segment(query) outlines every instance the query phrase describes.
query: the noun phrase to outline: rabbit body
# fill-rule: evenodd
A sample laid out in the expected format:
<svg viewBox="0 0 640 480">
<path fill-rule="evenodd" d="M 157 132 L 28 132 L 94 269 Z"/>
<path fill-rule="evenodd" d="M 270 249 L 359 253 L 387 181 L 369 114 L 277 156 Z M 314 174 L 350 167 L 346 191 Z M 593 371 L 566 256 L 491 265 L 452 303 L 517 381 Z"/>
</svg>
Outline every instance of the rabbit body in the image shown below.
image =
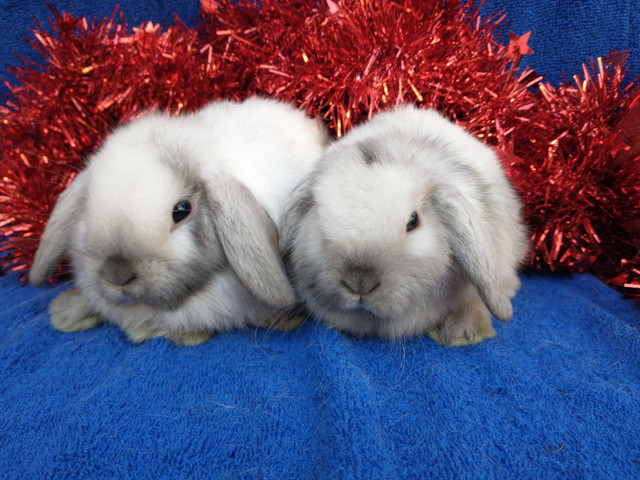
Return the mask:
<svg viewBox="0 0 640 480">
<path fill-rule="evenodd" d="M 64 255 L 69 253 L 76 286 L 60 294 L 51 304 L 52 325 L 65 331 L 89 328 L 105 320 L 119 325 L 134 342 L 161 336 L 183 345 L 203 342 L 212 332 L 251 325 L 269 326 L 278 311 L 295 302 L 278 250 L 276 224 L 284 200 L 301 177 L 311 171 L 327 141 L 326 131 L 293 107 L 273 100 L 254 98 L 242 102 L 222 101 L 211 104 L 195 114 L 171 117 L 154 113 L 117 128 L 58 199 L 45 230 L 30 273 L 30 281 L 37 286 L 49 278 Z"/>
<path fill-rule="evenodd" d="M 307 176 L 294 190 L 286 205 L 279 229 L 281 249 L 286 256 L 289 272 L 298 295 L 316 318 L 330 326 L 354 335 L 396 338 L 425 334 L 447 345 L 463 345 L 477 342 L 495 335 L 489 312 L 504 322 L 512 317 L 511 298 L 520 286 L 517 270 L 527 251 L 527 240 L 522 218 L 520 201 L 493 151 L 436 112 L 405 105 L 376 115 L 327 148 L 312 174 Z"/>
</svg>

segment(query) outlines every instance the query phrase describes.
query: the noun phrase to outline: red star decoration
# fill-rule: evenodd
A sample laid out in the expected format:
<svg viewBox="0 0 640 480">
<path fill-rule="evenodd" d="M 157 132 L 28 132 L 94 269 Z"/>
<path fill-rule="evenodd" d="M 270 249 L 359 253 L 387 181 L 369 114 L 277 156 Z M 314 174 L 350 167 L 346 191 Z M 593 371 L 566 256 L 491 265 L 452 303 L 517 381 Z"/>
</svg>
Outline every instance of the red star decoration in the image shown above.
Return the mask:
<svg viewBox="0 0 640 480">
<path fill-rule="evenodd" d="M 535 52 L 527 45 L 531 32 L 530 31 L 519 37 L 514 33 L 510 31 L 509 34 L 509 40 L 510 42 L 507 49 L 507 57 L 514 58 L 529 54 L 533 54 Z"/>
</svg>

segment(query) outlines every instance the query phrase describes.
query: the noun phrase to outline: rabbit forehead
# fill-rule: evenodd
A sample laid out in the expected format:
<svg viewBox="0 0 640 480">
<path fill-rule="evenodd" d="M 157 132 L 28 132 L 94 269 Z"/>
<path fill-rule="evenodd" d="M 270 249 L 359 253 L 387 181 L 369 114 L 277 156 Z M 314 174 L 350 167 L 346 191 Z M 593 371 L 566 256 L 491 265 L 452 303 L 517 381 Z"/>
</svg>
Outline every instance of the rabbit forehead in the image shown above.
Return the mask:
<svg viewBox="0 0 640 480">
<path fill-rule="evenodd" d="M 131 146 L 126 149 L 120 149 L 117 155 L 97 156 L 90 167 L 91 173 L 88 192 L 87 207 L 87 217 L 90 230 L 102 230 L 106 232 L 125 229 L 128 236 L 154 239 L 162 232 L 168 233 L 172 223 L 171 213 L 174 204 L 186 194 L 187 185 L 182 177 L 169 165 L 159 159 L 157 153 L 140 146 Z"/>
<path fill-rule="evenodd" d="M 363 162 L 339 163 L 325 170 L 317 180 L 315 195 L 320 221 L 325 232 L 335 232 L 335 236 L 346 235 L 386 235 L 397 236 L 397 232 L 404 232 L 406 224 L 413 211 L 421 210 L 424 206 L 427 187 L 421 179 L 413 180 L 417 172 L 408 165 L 386 165 L 374 164 L 368 165 Z"/>
</svg>

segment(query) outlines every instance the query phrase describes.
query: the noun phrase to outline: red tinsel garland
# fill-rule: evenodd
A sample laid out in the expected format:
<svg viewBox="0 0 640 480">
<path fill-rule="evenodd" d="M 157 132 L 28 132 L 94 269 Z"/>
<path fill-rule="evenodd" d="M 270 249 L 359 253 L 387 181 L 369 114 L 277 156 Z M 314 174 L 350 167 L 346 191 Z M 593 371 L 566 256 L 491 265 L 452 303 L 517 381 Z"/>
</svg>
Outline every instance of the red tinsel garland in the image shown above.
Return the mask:
<svg viewBox="0 0 640 480">
<path fill-rule="evenodd" d="M 313 115 L 321 115 L 338 136 L 377 111 L 404 101 L 438 108 L 501 153 L 510 176 L 523 197 L 533 245 L 532 266 L 592 272 L 640 300 L 640 131 L 640 92 L 633 84 L 624 88 L 624 56 L 619 54 L 586 68 L 575 84 L 556 87 L 541 83 L 531 70 L 518 71 L 520 56 L 531 52 L 527 45 L 528 35 L 512 36 L 507 47 L 495 41 L 503 16 L 479 17 L 479 8 L 472 1 L 444 0 L 354 0 L 314 2 L 263 0 L 258 7 L 248 0 L 203 1 L 203 17 L 195 32 L 179 22 L 166 30 L 150 23 L 129 32 L 123 18 L 92 22 L 53 12 L 53 33 L 36 24 L 34 47 L 41 52 L 47 63 L 13 69 L 19 84 L 12 87 L 13 99 L 0 109 L 2 161 L 0 165 L 0 229 L 6 240 L 0 262 L 6 272 L 27 270 L 54 200 L 113 125 L 150 107 L 177 111 L 194 109 L 215 98 L 262 94 L 293 101 Z"/>
<path fill-rule="evenodd" d="M 226 52 L 237 61 L 253 56 L 247 67 L 251 93 L 263 93 L 299 103 L 312 114 L 321 114 L 338 136 L 365 117 L 399 102 L 414 102 L 440 110 L 502 153 L 509 174 L 523 197 L 533 245 L 532 266 L 592 272 L 640 299 L 640 225 L 640 183 L 638 177 L 639 137 L 625 129 L 637 126 L 639 91 L 622 91 L 624 55 L 612 56 L 609 68 L 599 59 L 591 74 L 585 67 L 584 78 L 575 77 L 576 85 L 562 85 L 555 90 L 529 70 L 516 71 L 522 54 L 534 53 L 527 46 L 528 33 L 520 37 L 510 33 L 510 45 L 502 46 L 495 41 L 502 16 L 480 17 L 474 2 L 416 0 L 400 2 L 367 0 L 336 3 L 329 0 L 320 5 L 292 0 L 267 0 L 260 2 L 223 0 L 202 3 L 206 16 L 201 29 L 204 38 L 228 37 Z"/>
<path fill-rule="evenodd" d="M 584 67 L 583 76 L 574 76 L 575 84 L 562 85 L 557 89 L 548 84 L 540 84 L 535 107 L 530 115 L 530 123 L 512 133 L 510 153 L 517 161 L 510 161 L 510 172 L 525 201 L 526 213 L 532 227 L 533 265 L 591 272 L 640 300 L 640 91 L 634 82 L 624 88 L 624 55 L 610 55 L 606 63 L 600 59 L 588 69 Z"/>
<path fill-rule="evenodd" d="M 232 64 L 221 66 L 221 62 L 207 45 L 200 41 L 196 32 L 181 23 L 165 30 L 150 22 L 129 31 L 123 15 L 117 11 L 108 19 L 91 22 L 52 10 L 52 33 L 36 22 L 32 45 L 46 61 L 41 65 L 28 63 L 11 71 L 18 80 L 17 86 L 8 85 L 13 97 L 0 110 L 2 160 L 0 167 L 0 234 L 5 237 L 0 250 L 3 256 L 1 262 L 4 272 L 23 271 L 29 268 L 47 219 L 58 195 L 70 182 L 82 165 L 84 160 L 104 139 L 110 129 L 120 122 L 138 114 L 143 110 L 158 108 L 178 112 L 184 109 L 196 109 L 212 98 L 232 96 L 239 87 L 235 80 L 237 67 Z"/>
<path fill-rule="evenodd" d="M 521 109 L 532 105 L 527 86 L 529 70 L 517 75 L 516 68 L 522 53 L 496 43 L 496 31 L 504 17 L 495 15 L 482 19 L 473 1 L 445 0 L 406 0 L 402 2 L 372 0 L 316 3 L 291 0 L 265 0 L 257 5 L 250 0 L 203 1 L 204 18 L 199 29 L 204 40 L 214 43 L 225 38 L 225 52 L 232 62 L 246 65 L 247 90 L 251 93 L 262 93 L 298 103 L 312 115 L 320 113 L 338 137 L 355 124 L 379 110 L 403 102 L 414 102 L 434 107 L 458 121 L 479 137 L 486 138 L 492 134 L 490 125 L 497 117 L 506 121 Z"/>
</svg>

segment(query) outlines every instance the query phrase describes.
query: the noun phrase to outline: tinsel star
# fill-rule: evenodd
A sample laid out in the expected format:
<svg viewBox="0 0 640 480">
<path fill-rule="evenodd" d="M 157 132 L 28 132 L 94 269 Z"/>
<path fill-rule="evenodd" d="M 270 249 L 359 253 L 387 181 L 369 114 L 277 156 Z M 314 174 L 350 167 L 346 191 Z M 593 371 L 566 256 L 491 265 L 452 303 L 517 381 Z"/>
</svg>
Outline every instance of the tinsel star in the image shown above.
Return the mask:
<svg viewBox="0 0 640 480">
<path fill-rule="evenodd" d="M 527 44 L 532 31 L 530 31 L 521 36 L 517 36 L 514 32 L 510 31 L 509 34 L 509 44 L 507 48 L 507 57 L 514 59 L 518 59 L 525 55 L 533 54 L 534 52 Z"/>
</svg>

